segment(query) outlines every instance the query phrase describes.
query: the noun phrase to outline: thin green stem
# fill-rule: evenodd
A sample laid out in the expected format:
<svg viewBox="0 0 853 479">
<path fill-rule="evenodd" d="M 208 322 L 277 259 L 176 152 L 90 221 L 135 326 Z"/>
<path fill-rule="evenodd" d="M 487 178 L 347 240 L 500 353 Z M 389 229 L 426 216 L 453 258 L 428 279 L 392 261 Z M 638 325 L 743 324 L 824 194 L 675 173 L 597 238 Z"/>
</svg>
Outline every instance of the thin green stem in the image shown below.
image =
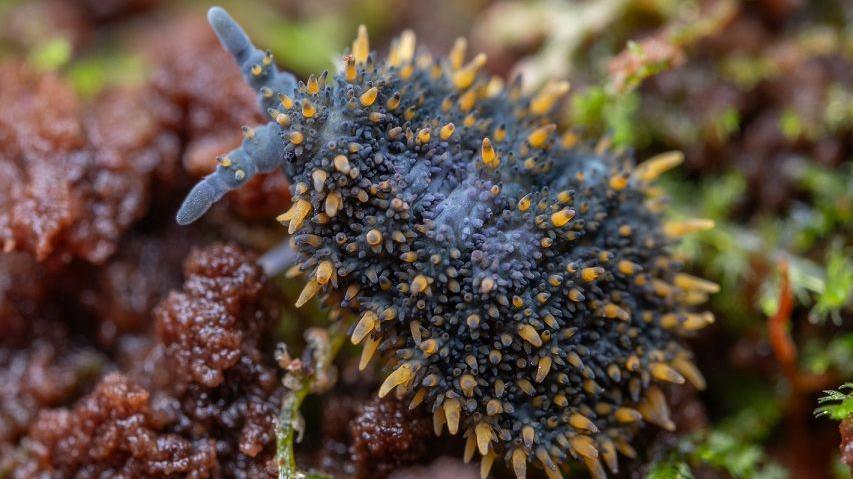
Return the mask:
<svg viewBox="0 0 853 479">
<path fill-rule="evenodd" d="M 318 375 L 325 376 L 346 338 L 345 330 L 343 322 L 337 322 L 326 331 L 327 335 L 325 341 L 311 340 L 312 332 L 308 332 L 309 348 L 314 348 L 313 355 L 314 362 L 311 374 L 306 374 L 301 380 L 297 388 L 286 390 L 281 405 L 276 428 L 276 460 L 279 467 L 279 479 L 301 479 L 309 477 L 298 470 L 294 454 L 294 440 L 299 431 L 296 425 L 301 422 L 300 409 L 301 405 L 308 393 L 315 392 L 315 388 L 318 384 Z M 309 476 L 320 478 L 321 476 Z"/>
</svg>

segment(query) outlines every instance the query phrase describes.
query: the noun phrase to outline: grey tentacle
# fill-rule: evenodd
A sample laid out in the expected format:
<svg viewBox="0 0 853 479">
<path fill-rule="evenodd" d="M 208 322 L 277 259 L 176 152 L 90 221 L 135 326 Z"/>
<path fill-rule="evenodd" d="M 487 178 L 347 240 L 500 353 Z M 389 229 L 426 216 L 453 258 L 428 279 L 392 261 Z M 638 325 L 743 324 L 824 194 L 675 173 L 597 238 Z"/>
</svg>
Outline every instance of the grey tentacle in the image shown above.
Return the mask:
<svg viewBox="0 0 853 479">
<path fill-rule="evenodd" d="M 230 189 L 221 181 L 218 171 L 207 176 L 197 184 L 190 192 L 185 199 L 176 216 L 176 220 L 179 225 L 187 225 L 195 221 L 200 217 L 217 201 Z"/>
<path fill-rule="evenodd" d="M 241 66 L 248 61 L 256 50 L 245 32 L 222 7 L 214 6 L 208 10 L 208 21 L 223 46 L 235 59 Z"/>
<path fill-rule="evenodd" d="M 281 166 L 286 161 L 284 140 L 280 137 L 280 129 L 277 124 L 271 122 L 255 129 L 246 128 L 242 145 L 218 159 L 219 164 L 215 172 L 208 175 L 193 188 L 185 199 L 176 216 L 177 223 L 181 225 L 190 224 L 200 217 L 229 191 L 240 187 L 256 174 L 270 172 Z"/>
<path fill-rule="evenodd" d="M 270 53 L 261 51 L 254 46 L 241 26 L 221 7 L 212 7 L 208 12 L 208 20 L 223 47 L 233 56 L 240 68 L 246 80 L 259 94 L 259 99 L 263 111 L 274 104 L 274 93 L 281 93 L 290 94 L 296 85 L 296 78 L 290 73 L 279 71 L 274 62 Z"/>
</svg>

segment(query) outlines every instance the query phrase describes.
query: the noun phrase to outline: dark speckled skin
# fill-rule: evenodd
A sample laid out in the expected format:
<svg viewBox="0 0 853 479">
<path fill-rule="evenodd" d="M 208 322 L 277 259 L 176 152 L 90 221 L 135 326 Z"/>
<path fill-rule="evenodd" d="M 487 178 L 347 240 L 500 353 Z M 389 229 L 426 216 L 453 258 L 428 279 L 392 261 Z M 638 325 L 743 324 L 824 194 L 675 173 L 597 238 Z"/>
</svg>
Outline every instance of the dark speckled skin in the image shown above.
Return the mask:
<svg viewBox="0 0 853 479">
<path fill-rule="evenodd" d="M 177 216 L 181 225 L 194 221 L 227 191 L 243 185 L 252 175 L 282 167 L 292 185 L 294 207 L 279 219 L 289 223 L 308 283 L 299 304 L 320 293 L 334 309 L 352 312 L 361 318 L 353 332 L 353 342 L 364 342 L 367 360 L 376 349 L 395 366 L 379 395 L 393 390 L 422 401 L 435 412 L 436 426 L 465 433 L 487 457 L 503 456 L 522 477 L 528 461 L 539 463 L 551 475 L 573 458 L 582 459 L 596 477 L 605 475 L 600 461 L 616 470 L 616 450 L 631 455 L 629 442 L 642 419 L 669 428 L 671 424 L 655 380 L 683 381 L 698 376 L 676 339 L 689 313 L 681 300 L 685 292 L 670 285 L 679 265 L 671 258 L 658 214 L 646 207 L 646 183 L 635 177 L 630 160 L 611 152 L 597 153 L 587 146 L 566 146 L 553 131 L 539 145 L 529 136 L 542 126 L 557 122 L 551 111 L 533 113 L 531 97 L 520 94 L 518 86 L 490 88 L 488 75 L 480 72 L 471 86 L 456 84 L 451 60 L 433 60 L 420 51 L 411 61 L 381 62 L 372 53 L 348 81 L 346 70 L 311 87 L 276 69 L 223 10 L 214 7 L 208 18 L 225 48 L 233 54 L 272 121 L 248 133 L 241 147 L 226 155 L 227 160 L 193 189 Z M 483 163 L 483 138 L 490 137 L 500 165 Z M 379 90 L 374 102 L 362 97 L 373 86 Z M 455 131 L 445 139 L 442 127 L 453 122 Z"/>
</svg>

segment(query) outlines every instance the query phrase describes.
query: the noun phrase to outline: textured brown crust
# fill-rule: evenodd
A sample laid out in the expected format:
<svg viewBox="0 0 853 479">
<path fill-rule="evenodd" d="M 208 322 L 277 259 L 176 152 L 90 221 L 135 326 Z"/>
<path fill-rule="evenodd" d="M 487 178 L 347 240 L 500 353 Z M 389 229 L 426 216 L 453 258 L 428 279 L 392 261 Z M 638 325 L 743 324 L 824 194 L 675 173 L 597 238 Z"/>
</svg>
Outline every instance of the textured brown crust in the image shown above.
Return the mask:
<svg viewBox="0 0 853 479">
<path fill-rule="evenodd" d="M 235 366 L 240 359 L 245 327 L 253 324 L 238 324 L 244 318 L 239 317 L 246 306 L 257 300 L 263 286 L 261 270 L 256 266 L 245 262 L 228 249 L 216 247 L 212 250 L 193 252 L 185 266 L 187 278 L 182 292 L 173 292 L 156 310 L 156 333 L 170 358 L 176 361 L 176 372 L 196 383 L 210 388 L 218 386 L 223 382 L 225 371 Z"/>
<path fill-rule="evenodd" d="M 401 466 L 410 464 L 424 458 L 428 451 L 427 446 L 434 438 L 430 423 L 421 413 L 410 411 L 406 403 L 395 399 L 382 399 L 374 398 L 360 406 L 359 413 L 350 421 L 350 433 L 352 441 L 350 448 L 356 471 L 356 476 L 362 478 L 384 478 Z"/>
<path fill-rule="evenodd" d="M 0 348 L 0 397 L 0 473 L 7 467 L 12 459 L 15 446 L 42 410 L 68 402 L 81 393 L 97 374 L 106 359 L 89 348 L 71 346 L 65 333 L 54 326 L 52 338 L 47 333 L 31 343 L 27 349 Z"/>
<path fill-rule="evenodd" d="M 12 477 L 35 477 L 49 472 L 54 477 L 271 477 L 274 473 L 274 423 L 282 390 L 270 352 L 260 340 L 277 316 L 265 285 L 265 279 L 253 256 L 233 245 L 215 245 L 192 253 L 183 267 L 186 278 L 182 289 L 161 302 L 155 313 L 154 343 L 122 344 L 120 355 L 136 355 L 133 361 L 118 361 L 129 365 L 124 373 L 107 374 L 91 392 L 68 408 L 45 409 L 70 402 L 78 384 L 84 384 L 70 365 L 80 363 L 87 357 L 48 349 L 43 358 L 31 358 L 18 355 L 6 362 L 0 349 L 0 363 L 8 366 L 9 382 L 26 387 L 28 374 L 34 379 L 49 376 L 39 389 L 39 384 L 17 393 L 6 404 L 21 408 L 30 415 L 17 423 L 0 422 L 7 437 L 0 438 L 0 448 L 8 459 L 0 465 L 15 473 Z M 14 411 L 0 410 L 0 418 L 13 417 Z M 31 416 L 41 409 L 37 420 L 31 424 Z M 28 433 L 22 438 L 17 437 L 29 426 Z"/>
<path fill-rule="evenodd" d="M 0 129 L 3 137 L 0 149 L 0 198 L 7 206 L 0 214 L 0 240 L 5 251 L 19 250 L 29 252 L 42 261 L 52 256 L 66 260 L 75 257 L 102 264 L 113 253 L 122 234 L 148 210 L 148 188 L 152 173 L 169 151 L 176 151 L 178 146 L 162 140 L 159 128 L 144 111 L 134 110 L 136 105 L 130 97 L 117 97 L 115 101 L 101 103 L 90 111 L 85 111 L 71 88 L 53 75 L 36 73 L 23 65 L 5 64 L 0 67 Z M 128 111 L 138 112 L 129 116 Z M 122 121 L 115 121 L 120 114 Z"/>
<path fill-rule="evenodd" d="M 253 256 L 232 245 L 214 245 L 193 252 L 185 263 L 184 271 L 186 278 L 182 291 L 171 294 L 155 311 L 157 346 L 148 361 L 148 368 L 171 368 L 169 382 L 151 386 L 166 391 L 179 401 L 182 418 L 179 422 L 182 434 L 195 434 L 200 429 L 216 440 L 217 458 L 224 471 L 232 471 L 234 475 L 263 476 L 273 472 L 274 424 L 281 392 L 276 370 L 270 361 L 272 355 L 261 351 L 261 336 L 277 315 L 265 299 L 265 279 Z"/>
<path fill-rule="evenodd" d="M 29 438 L 33 444 L 30 450 L 31 463 L 15 472 L 14 477 L 26 477 L 37 469 L 52 470 L 64 477 L 176 477 L 199 478 L 211 477 L 211 471 L 215 470 L 215 451 L 213 441 L 208 439 L 188 440 L 174 434 L 158 433 L 155 428 L 149 392 L 119 374 L 110 374 L 105 377 L 94 391 L 81 400 L 70 410 L 62 409 L 42 412 L 30 431 Z"/>
</svg>

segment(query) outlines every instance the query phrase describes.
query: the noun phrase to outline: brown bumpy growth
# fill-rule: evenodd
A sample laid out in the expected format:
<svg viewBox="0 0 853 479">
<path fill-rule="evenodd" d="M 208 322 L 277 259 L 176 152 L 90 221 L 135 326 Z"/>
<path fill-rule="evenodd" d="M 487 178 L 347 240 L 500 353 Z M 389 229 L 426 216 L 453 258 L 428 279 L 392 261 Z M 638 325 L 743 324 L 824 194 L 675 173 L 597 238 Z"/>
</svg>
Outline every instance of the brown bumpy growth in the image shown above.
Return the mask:
<svg viewBox="0 0 853 479">
<path fill-rule="evenodd" d="M 400 466 L 411 463 L 423 458 L 427 452 L 427 445 L 432 438 L 432 432 L 429 420 L 422 414 L 410 411 L 407 404 L 398 400 L 374 398 L 361 406 L 359 414 L 350 422 L 350 433 L 352 437 L 351 451 L 358 478 L 384 478 Z"/>
<path fill-rule="evenodd" d="M 44 333 L 26 349 L 0 348 L 0 397 L 0 475 L 9 465 L 15 445 L 36 418 L 40 410 L 67 402 L 80 393 L 98 371 L 104 360 L 100 355 L 87 348 L 71 346 L 64 331 L 54 327 L 52 333 Z"/>
<path fill-rule="evenodd" d="M 155 179 L 162 187 L 175 183 L 180 140 L 172 131 L 165 129 L 157 114 L 164 103 L 136 89 L 107 93 L 91 107 L 84 106 L 70 86 L 52 74 L 40 74 L 20 64 L 11 63 L 0 66 L 0 170 L 0 197 L 7 206 L 0 214 L 0 241 L 6 251 L 17 250 L 27 251 L 41 261 L 51 257 L 66 261 L 74 257 L 101 264 L 113 253 L 120 238 L 148 209 L 149 184 Z"/>
<path fill-rule="evenodd" d="M 275 367 L 268 361 L 273 355 L 261 352 L 260 337 L 276 316 L 263 297 L 265 278 L 252 256 L 234 246 L 215 245 L 192 253 L 185 264 L 186 281 L 181 292 L 172 293 L 155 311 L 157 337 L 163 354 L 154 353 L 154 362 L 161 361 L 160 366 L 173 368 L 172 377 L 156 386 L 167 390 L 179 399 L 186 421 L 195 424 L 183 432 L 188 433 L 201 426 L 217 442 L 217 456 L 223 468 L 255 477 L 268 473 L 273 453 L 274 425 L 280 390 Z"/>
<path fill-rule="evenodd" d="M 118 156 L 108 162 L 94 153 L 86 135 L 80 105 L 70 88 L 54 76 L 37 74 L 20 65 L 3 65 L 0 69 L 0 106 L 0 198 L 5 206 L 0 215 L 0 241 L 6 251 L 25 250 L 42 260 L 55 253 L 69 254 L 94 262 L 104 261 L 114 250 L 117 239 L 143 211 L 147 183 L 129 157 Z"/>
<path fill-rule="evenodd" d="M 203 386 L 211 388 L 221 385 L 226 371 L 235 366 L 241 358 L 244 334 L 257 334 L 251 330 L 257 326 L 251 322 L 240 325 L 241 321 L 254 319 L 242 313 L 258 300 L 263 286 L 262 273 L 259 268 L 236 255 L 233 247 L 223 247 L 201 252 L 195 251 L 186 263 L 185 272 L 188 276 L 182 292 L 173 292 L 169 297 L 155 312 L 157 320 L 157 335 L 164 346 L 167 354 L 176 361 L 176 372 Z"/>
<path fill-rule="evenodd" d="M 157 433 L 156 415 L 152 410 L 150 393 L 118 373 L 106 376 L 94 391 L 76 404 L 72 410 L 56 410 L 43 412 L 31 429 L 30 438 L 35 445 L 30 449 L 31 467 L 45 466 L 43 470 L 52 471 L 60 477 L 185 477 L 201 478 L 210 477 L 215 463 L 214 441 L 207 439 L 188 440 L 173 434 Z M 14 476 L 26 477 L 36 470 L 18 469 Z"/>
<path fill-rule="evenodd" d="M 105 376 L 94 391 L 71 407 L 42 412 L 25 437 L 18 442 L 21 452 L 0 465 L 14 472 L 14 477 L 117 477 L 271 477 L 275 474 L 274 451 L 274 424 L 281 391 L 270 351 L 262 350 L 261 338 L 276 317 L 263 275 L 253 256 L 234 246 L 215 245 L 192 253 L 183 267 L 186 278 L 182 291 L 174 292 L 156 308 L 155 344 L 128 349 L 137 353 L 127 372 Z M 26 371 L 23 366 L 9 368 L 18 375 L 9 380 L 18 383 Z M 59 401 L 40 401 L 40 408 L 55 406 Z M 68 394 L 58 394 L 64 404 L 69 401 Z"/>
<path fill-rule="evenodd" d="M 264 361 L 258 338 L 273 316 L 262 299 L 263 279 L 251 256 L 233 247 L 214 248 L 216 257 L 237 269 L 205 270 L 205 265 L 189 263 L 186 297 L 205 304 L 161 305 L 169 321 L 184 321 L 197 311 L 230 310 L 229 324 L 156 324 L 174 337 L 153 338 L 135 334 L 153 330 L 152 309 L 173 288 L 181 287 L 180 265 L 196 235 L 159 225 L 157 212 L 174 209 L 175 192 L 188 180 L 181 160 L 232 146 L 240 140 L 222 132 L 253 121 L 254 98 L 238 74 L 225 74 L 206 64 L 200 69 L 200 58 L 226 57 L 202 22 L 193 28 L 182 18 L 163 26 L 171 34 L 182 33 L 185 48 L 175 49 L 171 42 L 145 42 L 151 53 L 154 77 L 140 85 L 111 87 L 88 104 L 62 78 L 12 62 L 0 63 L 0 191 L 0 246 L 9 252 L 0 255 L 0 384 L 11 385 L 0 390 L 0 477 L 12 468 L 21 475 L 54 473 L 60 478 L 74 449 L 53 449 L 45 457 L 16 454 L 36 444 L 37 428 L 55 427 L 51 418 L 33 426 L 40 411 L 55 407 L 59 417 L 76 414 L 75 401 L 92 388 L 102 370 L 120 370 L 149 396 L 153 434 L 212 441 L 215 452 L 205 474 L 256 478 L 269 474 L 272 455 L 273 423 L 280 390 L 273 365 Z M 287 183 L 278 176 L 269 181 L 259 177 L 255 187 L 234 196 L 234 207 L 240 217 L 273 213 L 288 203 Z M 203 362 L 201 358 L 226 353 L 231 354 L 214 367 L 220 383 L 197 380 L 175 365 L 180 357 Z M 116 471 L 117 454 L 79 460 L 86 470 Z M 114 363 L 96 352 L 90 340 L 116 354 Z M 270 209 L 258 208 L 259 199 L 282 198 L 281 202 L 268 201 Z M 213 86 L 223 96 L 196 94 Z M 212 340 L 201 343 L 186 339 L 192 334 Z M 177 448 L 164 462 L 181 460 Z M 231 340 L 228 345 L 215 341 L 218 333 Z M 202 264 L 208 261 L 201 251 L 195 257 Z M 195 351 L 181 351 L 181 343 Z"/>
</svg>

